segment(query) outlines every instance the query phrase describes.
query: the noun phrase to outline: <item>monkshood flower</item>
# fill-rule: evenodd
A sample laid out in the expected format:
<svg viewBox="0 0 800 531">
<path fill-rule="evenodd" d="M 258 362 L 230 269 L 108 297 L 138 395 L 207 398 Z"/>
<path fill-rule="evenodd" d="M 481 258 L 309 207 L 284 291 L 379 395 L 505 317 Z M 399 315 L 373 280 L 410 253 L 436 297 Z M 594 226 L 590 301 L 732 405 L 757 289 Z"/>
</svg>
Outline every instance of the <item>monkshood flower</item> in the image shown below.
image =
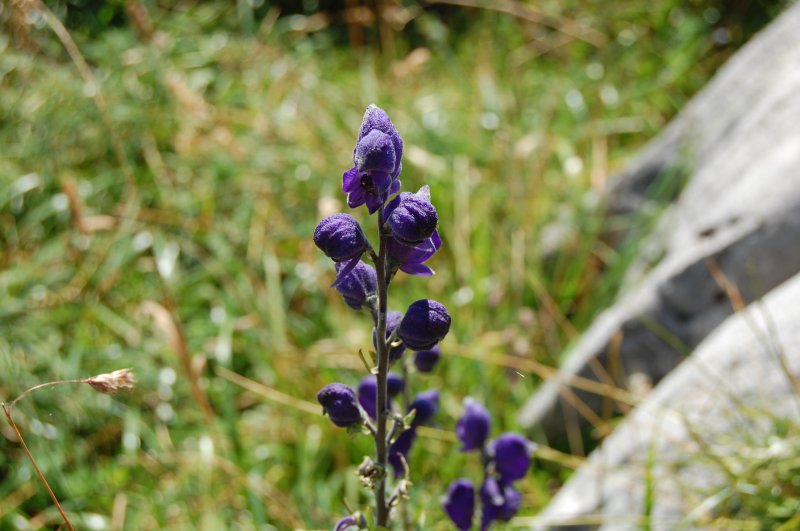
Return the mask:
<svg viewBox="0 0 800 531">
<path fill-rule="evenodd" d="M 472 526 L 472 520 L 475 508 L 475 490 L 472 482 L 465 478 L 461 478 L 452 482 L 448 489 L 448 491 L 442 501 L 442 506 L 459 531 L 469 531 Z"/>
<path fill-rule="evenodd" d="M 420 299 L 411 304 L 403 317 L 397 330 L 397 334 L 408 348 L 415 350 L 426 350 L 431 348 L 444 338 L 450 330 L 451 318 L 446 308 L 439 302 L 427 299 Z"/>
<path fill-rule="evenodd" d="M 481 531 L 488 530 L 492 521 L 509 521 L 518 511 L 520 507 L 522 498 L 521 494 L 511 484 L 507 484 L 492 477 L 486 477 L 480 489 L 480 496 L 482 504 Z"/>
<path fill-rule="evenodd" d="M 435 415 L 438 410 L 439 402 L 439 390 L 432 389 L 427 391 L 417 394 L 414 399 L 408 407 L 408 411 L 415 410 L 416 412 L 411 426 L 417 426 L 428 423 Z"/>
<path fill-rule="evenodd" d="M 358 401 L 363 408 L 374 421 L 376 417 L 377 383 L 377 377 L 374 375 L 366 375 L 359 383 L 357 390 Z M 403 391 L 405 383 L 402 377 L 395 373 L 390 372 L 387 376 L 387 393 L 389 398 L 393 398 Z M 388 407 L 391 408 L 391 402 Z"/>
<path fill-rule="evenodd" d="M 390 446 L 388 450 L 388 460 L 393 469 L 395 477 L 403 477 L 405 472 L 402 460 L 408 461 L 408 455 L 416 437 L 416 428 L 415 426 L 400 434 L 395 441 Z"/>
<path fill-rule="evenodd" d="M 436 345 L 430 349 L 417 351 L 414 356 L 414 364 L 419 372 L 424 373 L 432 372 L 441 357 L 439 345 Z"/>
<path fill-rule="evenodd" d="M 351 531 L 363 529 L 366 529 L 368 525 L 367 521 L 364 515 L 358 512 L 341 519 L 336 523 L 333 531 Z"/>
<path fill-rule="evenodd" d="M 432 276 L 435 272 L 428 266 L 423 263 L 430 259 L 442 245 L 442 241 L 437 231 L 434 231 L 431 237 L 423 242 L 413 246 L 402 243 L 394 238 L 389 238 L 387 245 L 390 261 L 392 268 L 398 268 L 407 274 L 419 276 Z"/>
<path fill-rule="evenodd" d="M 403 192 L 388 203 L 384 211 L 384 219 L 388 225 L 393 238 L 406 245 L 413 246 L 421 243 L 431 238 L 438 224 L 438 215 L 430 200 L 430 189 L 426 184 L 417 193 Z"/>
<path fill-rule="evenodd" d="M 353 269 L 347 274 L 340 277 L 335 287 L 343 296 L 345 303 L 353 309 L 358 310 L 368 303 L 368 299 L 376 294 L 377 286 L 376 269 L 360 260 Z M 337 272 L 337 277 L 339 277 L 338 272 L 347 265 L 343 262 L 337 262 L 335 265 Z"/>
<path fill-rule="evenodd" d="M 531 462 L 531 454 L 537 446 L 519 434 L 509 432 L 501 435 L 488 444 L 488 454 L 494 463 L 494 467 L 502 482 L 509 483 L 525 477 Z"/>
<path fill-rule="evenodd" d="M 458 421 L 456 425 L 456 434 L 463 445 L 460 451 L 464 452 L 478 449 L 482 449 L 490 431 L 491 421 L 489 412 L 479 403 L 470 397 L 464 398 L 464 413 Z"/>
<path fill-rule="evenodd" d="M 323 406 L 324 412 L 330 417 L 334 424 L 340 427 L 347 427 L 352 426 L 362 421 L 362 416 L 355 390 L 346 385 L 341 383 L 333 383 L 324 387 L 317 395 L 318 402 Z"/>
<path fill-rule="evenodd" d="M 407 462 L 409 453 L 416 436 L 416 430 L 418 426 L 428 423 L 435 415 L 438 410 L 439 394 L 438 390 L 433 389 L 417 394 L 408 407 L 408 412 L 415 411 L 415 415 L 410 428 L 403 432 L 389 448 L 389 461 L 393 468 L 396 476 L 399 477 L 404 475 L 404 470 L 400 456 L 402 456 Z"/>
<path fill-rule="evenodd" d="M 396 311 L 388 311 L 386 319 L 386 339 L 388 340 L 403 319 L 403 314 Z M 407 347 L 401 342 L 395 345 L 390 345 L 389 352 L 389 358 L 390 362 L 394 362 L 400 359 L 405 351 Z M 375 327 L 373 327 L 373 344 L 377 350 L 377 331 Z"/>
<path fill-rule="evenodd" d="M 348 273 L 356 267 L 365 251 L 369 248 L 369 244 L 359 224 L 352 216 L 342 213 L 338 213 L 324 219 L 317 225 L 314 235 L 314 242 L 326 255 L 336 262 L 345 263 L 343 267 L 339 268 L 334 286 L 338 285 Z"/>
<path fill-rule="evenodd" d="M 358 136 L 353 155 L 354 167 L 343 174 L 342 191 L 348 195 L 348 204 L 352 209 L 365 203 L 371 214 L 378 210 L 386 201 L 388 197 L 400 190 L 400 182 L 397 178 L 403 168 L 401 163 L 403 148 L 402 139 L 386 113 L 375 105 L 370 105 L 366 110 Z"/>
</svg>

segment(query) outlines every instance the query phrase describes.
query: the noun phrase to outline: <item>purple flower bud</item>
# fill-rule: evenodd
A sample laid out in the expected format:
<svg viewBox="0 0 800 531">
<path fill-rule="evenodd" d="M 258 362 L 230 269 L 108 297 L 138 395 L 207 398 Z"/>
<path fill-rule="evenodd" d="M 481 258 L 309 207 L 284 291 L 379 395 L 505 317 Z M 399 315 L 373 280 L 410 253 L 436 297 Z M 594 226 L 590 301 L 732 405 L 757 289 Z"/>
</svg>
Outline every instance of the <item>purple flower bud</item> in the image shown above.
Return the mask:
<svg viewBox="0 0 800 531">
<path fill-rule="evenodd" d="M 389 397 L 395 397 L 405 389 L 405 382 L 401 376 L 393 372 L 389 372 L 387 376 L 387 392 Z"/>
<path fill-rule="evenodd" d="M 403 141 L 389 117 L 387 113 L 373 104 L 368 106 L 363 117 L 357 140 L 360 142 L 363 139 L 372 131 L 380 131 L 390 137 L 394 148 L 395 158 L 395 164 L 391 175 L 395 179 L 401 170 L 400 163 L 403 152 Z"/>
<path fill-rule="evenodd" d="M 433 371 L 440 358 L 440 349 L 438 344 L 430 349 L 415 352 L 414 363 L 419 372 L 426 373 Z"/>
<path fill-rule="evenodd" d="M 534 450 L 536 446 L 520 434 L 508 432 L 501 435 L 488 444 L 489 456 L 493 459 L 496 472 L 498 473 L 502 482 L 509 483 L 525 477 L 531 462 L 531 454 Z"/>
<path fill-rule="evenodd" d="M 353 309 L 358 310 L 362 308 L 367 303 L 367 299 L 376 293 L 377 289 L 377 280 L 376 273 L 373 267 L 361 261 L 346 275 L 342 276 L 336 284 L 336 288 L 343 296 L 345 303 Z M 337 262 L 335 265 L 337 272 L 347 266 L 341 262 Z"/>
<path fill-rule="evenodd" d="M 357 143 L 354 154 L 354 163 L 356 168 L 361 172 L 380 172 L 389 175 L 395 170 L 395 151 L 391 138 L 383 132 L 376 130 L 372 130 L 361 139 Z"/>
<path fill-rule="evenodd" d="M 347 427 L 361 422 L 362 418 L 355 391 L 347 385 L 340 383 L 333 383 L 324 387 L 317 395 L 317 400 L 324 407 L 324 412 L 328 414 L 334 424 L 340 427 Z"/>
<path fill-rule="evenodd" d="M 423 276 L 430 276 L 434 274 L 433 270 L 423 263 L 431 258 L 442 245 L 442 241 L 439 235 L 438 231 L 434 231 L 430 238 L 416 245 L 408 245 L 401 242 L 393 237 L 388 240 L 388 245 L 387 249 L 393 266 L 398 267 L 402 271 L 410 275 Z"/>
<path fill-rule="evenodd" d="M 424 186 L 415 194 L 408 192 L 404 192 L 400 194 L 387 204 L 384 215 L 394 238 L 401 243 L 408 245 L 417 245 L 432 237 L 438 222 L 438 215 L 430 200 L 429 186 Z"/>
<path fill-rule="evenodd" d="M 358 401 L 363 408 L 373 420 L 376 418 L 377 402 L 377 377 L 374 375 L 368 375 L 361 379 L 357 388 Z M 387 392 L 388 398 L 392 398 L 403 390 L 405 384 L 402 378 L 398 374 L 390 372 L 387 376 Z M 390 402 L 387 406 L 391 408 Z"/>
<path fill-rule="evenodd" d="M 509 484 L 505 484 L 492 477 L 486 477 L 480 489 L 480 496 L 482 503 L 481 531 L 489 529 L 491 521 L 509 521 L 518 511 L 520 507 L 522 498 L 521 494 Z"/>
<path fill-rule="evenodd" d="M 404 468 L 402 463 L 402 459 L 408 460 L 408 455 L 416 436 L 416 428 L 412 427 L 399 435 L 393 444 L 390 445 L 388 452 L 388 460 L 394 471 L 395 477 L 400 477 L 404 476 Z"/>
<path fill-rule="evenodd" d="M 491 419 L 488 411 L 479 403 L 470 397 L 464 398 L 464 412 L 462 417 L 458 421 L 456 427 L 456 435 L 463 444 L 461 451 L 463 452 L 482 448 L 487 438 L 490 431 Z"/>
<path fill-rule="evenodd" d="M 386 319 L 386 340 L 390 337 L 402 320 L 403 314 L 396 311 L 388 311 Z M 394 362 L 400 359 L 405 351 L 406 347 L 402 342 L 398 345 L 389 347 L 389 358 L 390 362 Z M 377 350 L 377 331 L 375 327 L 373 327 L 373 344 Z"/>
<path fill-rule="evenodd" d="M 361 379 L 357 388 L 357 394 L 359 403 L 367 413 L 372 420 L 376 419 L 377 401 L 377 379 L 375 375 L 368 375 Z"/>
<path fill-rule="evenodd" d="M 446 308 L 439 302 L 427 299 L 422 299 L 411 303 L 398 328 L 398 335 L 408 348 L 415 350 L 426 350 L 431 348 L 446 336 L 450 328 L 451 318 Z"/>
<path fill-rule="evenodd" d="M 314 235 L 314 242 L 325 254 L 336 262 L 348 262 L 337 271 L 337 278 L 334 285 L 338 285 L 349 272 L 356 267 L 360 258 L 369 245 L 359 224 L 352 216 L 342 213 L 338 213 L 324 219 L 317 225 Z"/>
<path fill-rule="evenodd" d="M 427 391 L 417 394 L 412 402 L 408 407 L 408 411 L 416 410 L 415 416 L 412 423 L 413 427 L 428 423 L 435 415 L 438 410 L 439 394 L 439 390 L 432 389 Z"/>
<path fill-rule="evenodd" d="M 384 111 L 371 104 L 365 113 L 354 152 L 354 167 L 344 173 L 342 189 L 348 196 L 348 204 L 352 209 L 366 203 L 370 213 L 377 211 L 386 201 L 388 197 L 398 192 L 400 187 L 400 182 L 397 178 L 402 168 L 401 162 L 403 147 L 402 139 Z"/>
<path fill-rule="evenodd" d="M 459 531 L 469 531 L 472 526 L 472 520 L 475 508 L 475 490 L 472 482 L 464 478 L 460 478 L 451 483 L 445 496 L 442 501 L 443 508 L 450 518 L 454 523 Z"/>
</svg>

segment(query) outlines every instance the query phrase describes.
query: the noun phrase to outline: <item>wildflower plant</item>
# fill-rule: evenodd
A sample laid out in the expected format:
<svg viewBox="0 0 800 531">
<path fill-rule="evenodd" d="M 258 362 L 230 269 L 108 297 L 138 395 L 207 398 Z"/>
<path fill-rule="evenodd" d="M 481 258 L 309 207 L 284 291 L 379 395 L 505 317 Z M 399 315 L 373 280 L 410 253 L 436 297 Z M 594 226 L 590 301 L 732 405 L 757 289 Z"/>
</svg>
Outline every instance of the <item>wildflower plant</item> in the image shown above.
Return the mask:
<svg viewBox="0 0 800 531">
<path fill-rule="evenodd" d="M 404 313 L 388 310 L 388 288 L 398 272 L 419 276 L 430 276 L 434 272 L 426 263 L 443 244 L 437 230 L 438 216 L 427 185 L 414 193 L 401 191 L 399 176 L 402 169 L 403 142 L 387 114 L 373 104 L 366 110 L 353 155 L 354 166 L 343 174 L 342 189 L 351 208 L 365 206 L 377 223 L 378 245 L 371 245 L 356 218 L 344 213 L 335 214 L 319 222 L 314 234 L 314 242 L 335 263 L 336 277 L 333 285 L 348 306 L 356 310 L 366 309 L 372 317 L 374 354 L 372 361 L 365 361 L 370 373 L 362 378 L 355 389 L 343 383 L 330 383 L 316 395 L 325 412 L 336 426 L 371 435 L 375 442 L 375 458 L 366 457 L 358 469 L 359 477 L 375 494 L 374 527 L 390 528 L 394 508 L 405 498 L 409 485 L 409 453 L 417 436 L 418 427 L 431 421 L 438 410 L 439 391 L 433 388 L 410 397 L 408 377 L 411 360 L 403 359 L 407 350 L 415 351 L 413 363 L 418 373 L 432 372 L 441 357 L 439 343 L 449 333 L 451 318 L 443 303 L 428 299 L 414 301 Z M 519 509 L 521 498 L 513 483 L 525 476 L 531 461 L 532 444 L 519 434 L 506 433 L 487 443 L 492 421 L 487 410 L 469 397 L 465 402 L 465 411 L 455 430 L 464 451 L 481 451 L 484 479 L 478 494 L 469 479 L 459 479 L 451 484 L 442 506 L 460 531 L 471 529 L 478 497 L 482 507 L 481 530 L 488 529 L 492 521 L 508 521 Z M 336 523 L 334 530 L 361 529 L 370 525 L 364 512 L 355 512 Z M 394 489 L 389 493 L 389 466 L 394 478 Z M 389 370 L 394 364 L 400 367 L 400 374 Z"/>
<path fill-rule="evenodd" d="M 464 401 L 464 412 L 456 426 L 456 434 L 462 445 L 461 452 L 476 451 L 480 453 L 483 478 L 477 497 L 473 482 L 466 478 L 460 478 L 452 482 L 442 502 L 442 506 L 459 531 L 471 530 L 476 511 L 476 497 L 480 499 L 481 508 L 480 531 L 487 531 L 494 521 L 509 521 L 519 510 L 522 497 L 514 484 L 526 475 L 531 463 L 531 455 L 537 446 L 518 433 L 509 432 L 504 433 L 491 441 L 487 441 L 491 430 L 491 417 L 485 407 L 468 396 Z"/>
<path fill-rule="evenodd" d="M 373 245 L 356 219 L 345 212 L 322 219 L 314 233 L 315 244 L 335 263 L 336 277 L 333 286 L 351 309 L 368 311 L 372 319 L 374 354 L 368 365 L 371 372 L 361 380 L 355 389 L 343 383 L 331 383 L 318 392 L 317 399 L 336 426 L 371 435 L 375 443 L 375 457 L 367 457 L 358 469 L 360 480 L 375 493 L 373 525 L 379 528 L 389 528 L 396 508 L 406 496 L 409 485 L 408 457 L 419 426 L 431 421 L 438 409 L 439 392 L 434 389 L 419 393 L 410 399 L 405 351 L 417 351 L 413 361 L 419 372 L 431 372 L 439 359 L 438 343 L 448 334 L 452 320 L 444 304 L 425 298 L 412 303 L 404 313 L 388 310 L 388 288 L 398 272 L 419 276 L 430 276 L 434 272 L 426 263 L 443 244 L 437 231 L 438 217 L 427 185 L 416 192 L 401 192 L 403 141 L 386 112 L 371 104 L 365 113 L 353 153 L 353 167 L 343 173 L 342 188 L 350 208 L 365 207 L 377 226 L 378 242 Z M 363 512 L 355 512 L 336 523 L 335 530 L 362 528 L 370 525 Z M 389 371 L 392 365 L 400 366 L 400 375 Z M 390 466 L 394 478 L 390 492 Z"/>
</svg>

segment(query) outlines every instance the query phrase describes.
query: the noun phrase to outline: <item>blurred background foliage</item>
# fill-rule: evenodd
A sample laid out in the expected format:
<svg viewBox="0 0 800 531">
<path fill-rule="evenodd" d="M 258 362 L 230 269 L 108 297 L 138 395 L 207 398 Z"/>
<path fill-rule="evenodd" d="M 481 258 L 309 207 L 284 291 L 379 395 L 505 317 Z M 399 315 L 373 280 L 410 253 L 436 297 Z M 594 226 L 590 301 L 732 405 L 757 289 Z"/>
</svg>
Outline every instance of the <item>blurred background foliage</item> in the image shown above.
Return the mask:
<svg viewBox="0 0 800 531">
<path fill-rule="evenodd" d="M 602 198 L 609 178 L 699 90 L 726 58 L 779 12 L 785 2 L 748 0 L 416 1 L 412 0 L 276 1 L 5 0 L 0 6 L 0 396 L 7 401 L 37 383 L 133 367 L 140 382 L 135 392 L 112 398 L 81 388 L 54 388 L 29 396 L 16 407 L 16 418 L 65 508 L 86 529 L 259 529 L 328 528 L 351 507 L 369 504 L 352 471 L 371 448 L 366 438 L 350 438 L 320 415 L 314 394 L 330 380 L 355 384 L 364 371 L 356 351 L 370 348 L 368 317 L 349 311 L 330 286 L 333 267 L 310 240 L 319 218 L 346 208 L 340 190 L 364 107 L 373 102 L 386 109 L 406 141 L 403 181 L 406 190 L 430 184 L 445 245 L 431 262 L 438 274 L 430 280 L 398 277 L 390 305 L 398 310 L 426 295 L 450 306 L 455 325 L 443 348 L 445 359 L 434 374 L 415 377 L 414 390 L 442 389 L 442 410 L 410 455 L 415 483 L 409 511 L 420 529 L 448 529 L 437 502 L 450 480 L 479 466 L 457 450 L 452 431 L 466 394 L 484 401 L 495 416 L 494 432 L 516 429 L 516 409 L 594 315 L 612 300 L 653 211 L 617 222 L 632 228 L 626 241 L 613 247 L 604 237 Z M 24 529 L 58 525 L 59 517 L 6 424 L 0 430 L 0 527 Z M 523 486 L 525 515 L 534 514 L 580 459 L 552 451 L 543 453 Z"/>
</svg>

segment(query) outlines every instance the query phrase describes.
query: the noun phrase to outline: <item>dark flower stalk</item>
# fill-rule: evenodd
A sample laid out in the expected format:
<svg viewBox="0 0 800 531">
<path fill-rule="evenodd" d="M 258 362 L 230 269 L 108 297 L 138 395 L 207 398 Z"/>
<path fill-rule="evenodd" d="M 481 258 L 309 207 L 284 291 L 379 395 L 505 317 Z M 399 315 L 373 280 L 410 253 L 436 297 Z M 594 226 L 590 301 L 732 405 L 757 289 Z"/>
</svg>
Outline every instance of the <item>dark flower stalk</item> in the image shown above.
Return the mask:
<svg viewBox="0 0 800 531">
<path fill-rule="evenodd" d="M 438 408 L 438 391 L 432 390 L 418 394 L 410 405 L 406 360 L 401 359 L 406 348 L 429 351 L 421 356 L 418 364 L 419 372 L 431 371 L 439 356 L 436 345 L 449 331 L 451 318 L 445 307 L 436 301 L 422 299 L 411 305 L 405 314 L 388 311 L 388 287 L 398 270 L 411 275 L 430 276 L 434 271 L 424 264 L 443 244 L 437 231 L 438 215 L 431 201 L 429 188 L 425 185 L 416 193 L 405 192 L 393 198 L 400 190 L 399 175 L 402 169 L 403 141 L 387 114 L 372 104 L 365 113 L 353 154 L 353 167 L 342 175 L 342 188 L 351 209 L 365 204 L 370 214 L 377 214 L 378 246 L 372 246 L 355 218 L 342 212 L 321 220 L 314 232 L 314 242 L 336 265 L 336 279 L 333 285 L 353 310 L 369 310 L 373 321 L 373 341 L 376 352 L 376 367 L 365 360 L 371 375 L 363 378 L 356 391 L 343 383 L 328 384 L 318 395 L 318 400 L 333 423 L 352 432 L 370 433 L 375 441 L 375 461 L 367 456 L 357 470 L 362 483 L 375 492 L 374 526 L 381 529 L 390 528 L 390 511 L 400 506 L 405 529 L 411 528 L 403 499 L 407 498 L 409 479 L 408 455 L 415 438 L 417 425 L 431 421 Z M 353 514 L 337 523 L 336 529 L 363 526 L 364 522 Z M 402 404 L 407 413 L 404 417 L 391 409 L 390 397 L 403 392 Z M 388 372 L 392 363 L 401 363 L 402 378 Z M 389 464 L 394 470 L 393 492 L 388 493 Z M 362 258 L 370 260 L 375 269 L 362 262 Z"/>
<path fill-rule="evenodd" d="M 388 400 L 387 381 L 389 369 L 389 349 L 385 339 L 386 335 L 387 306 L 388 292 L 386 269 L 387 261 L 387 236 L 383 229 L 383 206 L 380 206 L 377 218 L 379 239 L 379 251 L 375 265 L 377 273 L 377 292 L 378 302 L 377 321 L 375 325 L 377 338 L 376 347 L 378 360 L 376 430 L 375 440 L 376 444 L 376 457 L 379 468 L 384 471 L 384 476 L 377 485 L 376 492 L 376 522 L 378 526 L 387 526 L 389 510 L 386 501 L 386 486 L 385 473 L 388 462 L 387 420 L 385 414 L 388 409 Z"/>
</svg>

